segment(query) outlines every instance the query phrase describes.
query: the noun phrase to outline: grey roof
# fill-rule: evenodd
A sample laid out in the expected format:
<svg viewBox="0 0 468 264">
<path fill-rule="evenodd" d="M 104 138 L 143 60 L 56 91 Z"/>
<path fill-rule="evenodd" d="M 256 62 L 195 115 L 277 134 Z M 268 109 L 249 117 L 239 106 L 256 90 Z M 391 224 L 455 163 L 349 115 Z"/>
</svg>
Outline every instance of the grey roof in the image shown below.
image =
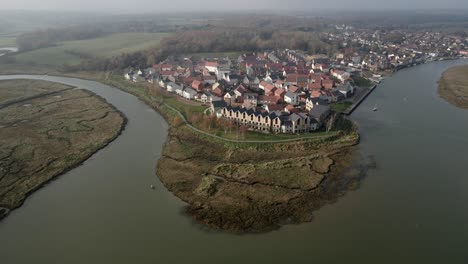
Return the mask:
<svg viewBox="0 0 468 264">
<path fill-rule="evenodd" d="M 190 95 L 194 95 L 198 93 L 197 92 L 191 88 L 186 88 L 185 91 L 186 92 L 190 94 Z"/>
<path fill-rule="evenodd" d="M 229 112 L 231 110 L 234 112 L 245 113 L 248 115 L 252 115 L 252 114 L 257 117 L 258 116 L 264 117 L 262 118 L 268 117 L 272 119 L 276 118 L 277 116 L 276 114 L 272 113 L 257 111 L 251 108 L 247 109 L 246 108 L 238 107 L 226 106 L 226 108 Z"/>
<path fill-rule="evenodd" d="M 169 82 L 167 85 L 172 87 L 175 88 L 180 88 L 181 86 L 173 82 Z"/>
<path fill-rule="evenodd" d="M 294 97 L 297 96 L 297 94 L 290 91 L 289 91 L 284 95 L 289 97 L 292 98 Z"/>
<path fill-rule="evenodd" d="M 212 104 L 214 108 L 222 108 L 227 106 L 227 104 L 224 100 L 221 100 L 217 101 L 212 101 Z"/>
<path fill-rule="evenodd" d="M 321 117 L 327 112 L 331 109 L 330 108 L 327 104 L 327 106 L 323 105 L 316 105 L 318 106 L 313 106 L 315 107 L 311 109 L 309 113 L 309 116 L 316 118 L 320 118 Z"/>
<path fill-rule="evenodd" d="M 310 98 L 310 99 L 314 105 L 328 105 L 328 102 L 322 99 L 318 98 Z"/>
</svg>

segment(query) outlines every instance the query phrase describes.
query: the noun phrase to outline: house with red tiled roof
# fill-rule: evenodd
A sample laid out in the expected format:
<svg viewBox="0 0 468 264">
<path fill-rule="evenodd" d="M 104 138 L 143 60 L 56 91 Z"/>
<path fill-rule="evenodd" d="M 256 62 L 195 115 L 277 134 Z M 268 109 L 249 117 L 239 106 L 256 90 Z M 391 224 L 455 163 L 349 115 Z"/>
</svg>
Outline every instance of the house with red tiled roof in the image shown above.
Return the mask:
<svg viewBox="0 0 468 264">
<path fill-rule="evenodd" d="M 283 105 L 281 104 L 270 104 L 265 106 L 265 110 L 270 113 L 270 112 L 274 112 L 281 113 L 284 109 Z"/>
<path fill-rule="evenodd" d="M 311 98 L 319 98 L 322 94 L 320 90 L 313 90 L 311 93 Z"/>
<path fill-rule="evenodd" d="M 242 84 L 241 84 L 233 91 L 236 97 L 236 98 L 243 97 L 245 93 L 247 93 L 249 90 Z"/>
<path fill-rule="evenodd" d="M 286 94 L 286 91 L 283 89 L 282 88 L 275 90 L 274 93 L 275 96 L 282 97 Z"/>
<path fill-rule="evenodd" d="M 202 81 L 201 76 L 189 76 L 181 78 L 182 83 L 187 87 L 191 87 L 194 80 Z"/>
<path fill-rule="evenodd" d="M 169 71 L 171 70 L 167 71 L 166 70 L 161 72 L 161 76 L 164 78 L 166 78 L 170 76 L 172 76 L 177 72 L 173 71 Z"/>
<path fill-rule="evenodd" d="M 153 66 L 153 70 L 154 69 L 159 72 L 167 71 L 171 71 L 173 69 L 173 65 L 169 64 L 154 64 Z"/>
<path fill-rule="evenodd" d="M 270 84 L 271 85 L 267 85 L 265 89 L 265 95 L 274 95 L 275 91 L 279 89 L 274 86 Z"/>
<path fill-rule="evenodd" d="M 203 90 L 204 89 L 204 85 L 203 81 L 199 80 L 193 80 L 192 85 L 191 83 L 191 87 L 195 90 L 199 92 Z"/>
<path fill-rule="evenodd" d="M 216 88 L 212 90 L 212 93 L 218 97 L 223 97 L 224 93 L 224 92 L 223 88 L 218 86 L 217 88 L 216 86 Z"/>
<path fill-rule="evenodd" d="M 326 80 L 322 80 L 322 84 L 323 88 L 328 89 L 332 89 L 334 87 L 335 83 L 333 80 L 329 79 L 324 79 Z"/>
<path fill-rule="evenodd" d="M 258 103 L 261 104 L 269 104 L 267 105 L 274 104 L 278 104 L 283 102 L 283 101 L 282 97 L 276 96 L 269 96 L 261 95 L 260 97 L 259 95 Z"/>
<path fill-rule="evenodd" d="M 295 86 L 289 86 L 287 89 L 288 92 L 298 93 L 302 91 L 301 90 L 299 87 Z"/>
<path fill-rule="evenodd" d="M 285 108 L 284 106 L 284 112 L 292 114 L 290 113 L 298 113 L 300 112 L 299 109 L 295 108 L 293 105 L 289 104 L 288 105 L 287 104 Z"/>
<path fill-rule="evenodd" d="M 219 64 L 217 62 L 213 62 L 207 61 L 209 62 L 205 62 L 205 67 L 208 71 L 213 73 L 217 71 L 218 69 Z"/>
<path fill-rule="evenodd" d="M 284 81 L 279 79 L 274 82 L 274 86 L 278 88 L 284 88 Z"/>
<path fill-rule="evenodd" d="M 320 80 L 319 82 L 315 82 L 311 83 L 308 84 L 307 89 L 310 91 L 316 90 L 320 90 L 322 87 L 322 81 Z"/>
</svg>

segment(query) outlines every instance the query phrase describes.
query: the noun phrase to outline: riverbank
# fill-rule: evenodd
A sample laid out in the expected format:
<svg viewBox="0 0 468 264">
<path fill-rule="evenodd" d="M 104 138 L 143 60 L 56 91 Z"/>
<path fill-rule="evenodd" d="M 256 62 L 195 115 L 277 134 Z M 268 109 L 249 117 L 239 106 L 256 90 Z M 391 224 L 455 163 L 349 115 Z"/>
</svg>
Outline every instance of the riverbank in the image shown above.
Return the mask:
<svg viewBox="0 0 468 264">
<path fill-rule="evenodd" d="M 453 105 L 462 108 L 468 109 L 468 65 L 462 65 L 460 66 L 452 67 L 443 73 L 439 81 L 438 88 L 438 92 L 440 96 Z"/>
<path fill-rule="evenodd" d="M 180 113 L 175 111 L 161 99 L 155 86 L 145 84 L 144 86 L 117 80 L 109 73 L 75 73 L 70 76 L 102 82 L 134 95 L 161 114 L 170 125 L 167 141 L 163 150 L 163 155 L 157 162 L 157 175 L 166 188 L 188 204 L 184 211 L 199 223 L 214 229 L 237 233 L 252 232 L 263 232 L 279 228 L 285 224 L 312 221 L 312 212 L 327 203 L 332 202 L 351 189 L 355 189 L 365 174 L 368 167 L 354 156 L 354 147 L 359 141 L 359 136 L 354 125 L 348 120 L 340 119 L 339 126 L 333 131 L 308 138 L 297 137 L 286 142 L 263 140 L 254 141 L 225 139 L 197 132 L 190 124 L 182 121 Z"/>
<path fill-rule="evenodd" d="M 163 156 L 157 161 L 156 174 L 167 189 L 188 204 L 185 212 L 198 222 L 212 229 L 237 233 L 252 232 L 264 232 L 276 229 L 285 224 L 298 223 L 311 221 L 313 212 L 325 204 L 334 201 L 349 190 L 357 188 L 367 169 L 367 165 L 355 157 L 354 146 L 358 144 L 359 138 L 356 128 L 348 119 L 340 119 L 335 130 L 326 135 L 318 137 L 290 139 L 286 142 L 279 140 L 275 142 L 267 141 L 230 140 L 200 133 L 181 118 L 181 114 L 160 100 L 157 88 L 153 86 L 142 86 L 107 78 L 104 82 L 134 95 L 160 113 L 169 124 L 168 139 L 163 149 Z"/>
<path fill-rule="evenodd" d="M 365 172 L 365 168 L 354 163 L 354 147 L 358 142 L 360 137 L 354 132 L 331 139 L 320 141 L 302 141 L 290 143 L 262 144 L 220 144 L 209 139 L 197 136 L 184 127 L 172 125 L 169 130 L 168 140 L 163 150 L 163 154 L 157 165 L 157 174 L 159 178 L 168 189 L 188 204 L 186 212 L 199 222 L 213 229 L 237 233 L 270 231 L 278 228 L 285 224 L 294 224 L 311 221 L 313 217 L 313 212 L 325 204 L 333 201 L 349 190 L 357 187 Z"/>
<path fill-rule="evenodd" d="M 123 114 L 109 104 L 102 98 L 86 90 L 77 90 L 70 86 L 42 81 L 20 80 L 0 81 L 0 97 L 1 101 L 0 114 L 0 168 L 0 208 L 6 208 L 2 212 L 1 219 L 10 211 L 21 206 L 26 197 L 60 175 L 78 166 L 95 153 L 106 146 L 120 135 L 125 127 L 126 119 Z"/>
</svg>

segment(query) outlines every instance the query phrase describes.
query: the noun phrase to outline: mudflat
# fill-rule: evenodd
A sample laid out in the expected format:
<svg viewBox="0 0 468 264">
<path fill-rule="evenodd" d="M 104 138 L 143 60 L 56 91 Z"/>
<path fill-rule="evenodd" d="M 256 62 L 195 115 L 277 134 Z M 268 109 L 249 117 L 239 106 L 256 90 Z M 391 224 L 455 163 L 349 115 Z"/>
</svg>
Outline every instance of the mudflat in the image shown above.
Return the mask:
<svg viewBox="0 0 468 264">
<path fill-rule="evenodd" d="M 28 195 L 59 175 L 77 166 L 97 151 L 105 146 L 119 135 L 125 126 L 125 117 L 117 110 L 100 97 L 88 91 L 76 89 L 69 86 L 42 81 L 30 80 L 12 80 L 0 82 L 0 214 L 5 214 L 21 205 Z"/>
<path fill-rule="evenodd" d="M 459 66 L 453 67 L 444 72 L 439 82 L 439 89 L 438 89 L 440 96 L 452 104 L 458 107 L 468 109 L 468 65 Z"/>
</svg>

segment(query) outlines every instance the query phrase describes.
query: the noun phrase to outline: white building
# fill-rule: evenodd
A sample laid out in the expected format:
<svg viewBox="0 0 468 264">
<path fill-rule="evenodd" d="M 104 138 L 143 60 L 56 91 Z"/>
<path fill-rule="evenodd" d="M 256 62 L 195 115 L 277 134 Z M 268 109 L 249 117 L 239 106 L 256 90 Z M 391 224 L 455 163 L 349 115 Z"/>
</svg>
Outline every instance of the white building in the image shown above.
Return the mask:
<svg viewBox="0 0 468 264">
<path fill-rule="evenodd" d="M 172 82 L 169 82 L 166 87 L 168 92 L 174 93 L 175 92 L 178 90 L 182 90 L 182 86 L 180 86 Z"/>
<path fill-rule="evenodd" d="M 197 93 L 194 89 L 190 88 L 187 88 L 183 91 L 182 96 L 185 98 L 189 100 L 191 100 L 195 98 L 195 96 Z"/>
<path fill-rule="evenodd" d="M 284 101 L 292 105 L 298 105 L 299 103 L 299 97 L 297 93 L 289 92 L 287 92 L 284 96 Z"/>
</svg>

